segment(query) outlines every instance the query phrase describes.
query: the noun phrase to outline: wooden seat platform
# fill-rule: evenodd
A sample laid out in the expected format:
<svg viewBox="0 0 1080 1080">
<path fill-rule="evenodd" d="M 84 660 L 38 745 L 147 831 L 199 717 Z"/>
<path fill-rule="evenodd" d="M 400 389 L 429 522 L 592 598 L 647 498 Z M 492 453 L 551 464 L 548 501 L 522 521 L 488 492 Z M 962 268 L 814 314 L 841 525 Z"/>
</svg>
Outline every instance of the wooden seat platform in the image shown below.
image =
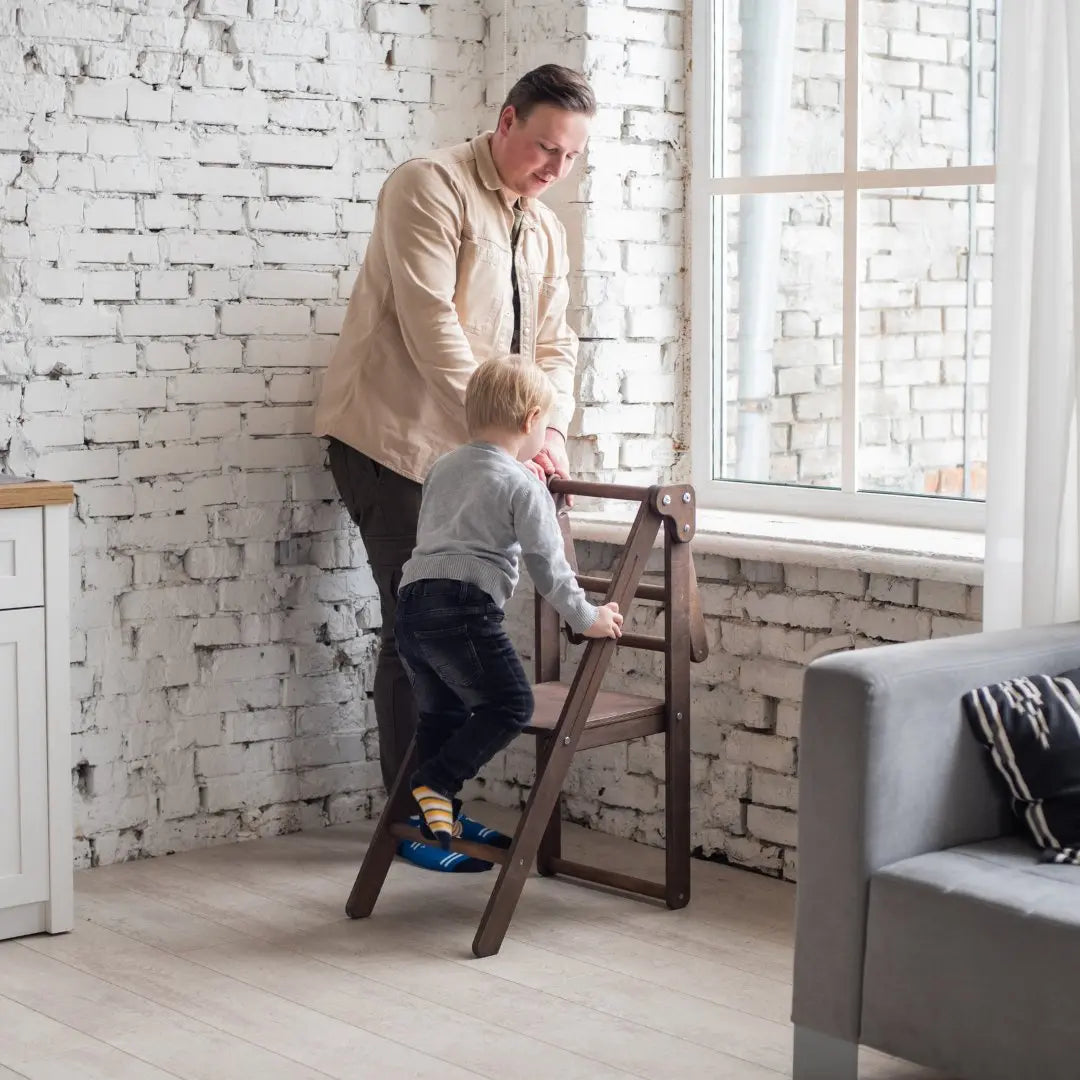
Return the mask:
<svg viewBox="0 0 1080 1080">
<path fill-rule="evenodd" d="M 599 690 L 588 716 L 577 748 L 581 750 L 664 732 L 666 725 L 666 705 L 663 699 L 611 691 Z M 552 735 L 557 727 L 571 684 L 560 682 L 543 682 L 533 686 L 535 709 L 533 718 L 524 732 L 542 737 Z"/>
</svg>

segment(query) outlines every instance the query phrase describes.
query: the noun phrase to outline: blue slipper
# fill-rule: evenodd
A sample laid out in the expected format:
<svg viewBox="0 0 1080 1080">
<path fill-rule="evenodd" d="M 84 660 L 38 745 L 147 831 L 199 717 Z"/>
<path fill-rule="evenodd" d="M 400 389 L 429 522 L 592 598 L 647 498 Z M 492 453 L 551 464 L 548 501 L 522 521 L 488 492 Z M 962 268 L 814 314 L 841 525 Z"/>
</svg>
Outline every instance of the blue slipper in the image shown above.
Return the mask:
<svg viewBox="0 0 1080 1080">
<path fill-rule="evenodd" d="M 492 863 L 470 857 L 461 853 L 443 851 L 441 848 L 418 842 L 402 840 L 399 844 L 397 853 L 405 860 L 421 868 L 439 872 L 457 873 L 473 873 L 486 871 L 492 869 Z"/>
<path fill-rule="evenodd" d="M 511 838 L 472 819 L 463 813 L 461 800 L 454 798 L 453 803 L 454 819 L 454 836 L 459 839 L 488 845 L 505 850 L 510 848 L 512 842 Z M 409 819 L 409 824 L 419 829 L 426 839 L 432 840 L 436 839 L 420 815 L 415 815 Z"/>
<path fill-rule="evenodd" d="M 461 825 L 460 839 L 486 844 L 501 849 L 509 849 L 512 843 L 512 838 L 493 829 L 486 827 L 462 813 L 457 817 L 457 823 Z"/>
<path fill-rule="evenodd" d="M 490 870 L 494 864 L 459 853 L 450 852 L 418 842 L 402 840 L 399 844 L 397 853 L 406 860 L 422 868 L 440 872 L 457 872 L 472 873 Z M 512 839 L 468 817 L 459 811 L 454 832 L 462 839 L 478 843 L 485 843 L 501 849 L 509 849 Z M 406 824 L 426 832 L 421 815 L 412 815 Z M 459 809 L 460 803 L 455 799 L 455 809 Z"/>
<path fill-rule="evenodd" d="M 493 863 L 474 858 L 461 853 L 449 852 L 441 848 L 418 842 L 402 840 L 398 847 L 398 854 L 407 861 L 425 869 L 442 872 L 476 873 L 492 869 Z M 429 840 L 434 838 L 420 814 L 411 816 L 407 821 L 408 826 L 419 829 Z M 455 821 L 455 835 L 462 836 L 462 832 Z M 461 806 L 455 799 L 455 811 Z"/>
</svg>

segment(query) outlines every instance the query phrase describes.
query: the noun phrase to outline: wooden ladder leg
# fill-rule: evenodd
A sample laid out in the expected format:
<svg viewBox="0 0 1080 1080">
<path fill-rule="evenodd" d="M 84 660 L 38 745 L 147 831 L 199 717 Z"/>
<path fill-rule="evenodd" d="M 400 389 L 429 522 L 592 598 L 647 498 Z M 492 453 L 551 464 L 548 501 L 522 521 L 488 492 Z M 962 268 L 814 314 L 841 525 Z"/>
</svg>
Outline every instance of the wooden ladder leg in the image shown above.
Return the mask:
<svg viewBox="0 0 1080 1080">
<path fill-rule="evenodd" d="M 561 791 L 556 798 L 555 804 L 540 843 L 537 855 L 537 870 L 541 876 L 554 876 L 555 872 L 550 861 L 561 857 L 561 839 L 562 835 L 561 824 Z M 551 752 L 552 739 L 537 736 L 537 746 L 536 755 L 538 776 L 545 767 Z"/>
<path fill-rule="evenodd" d="M 534 658 L 536 683 L 557 682 L 560 674 L 560 615 L 537 591 L 535 595 L 535 653 Z M 557 798 L 537 853 L 537 870 L 543 876 L 554 876 L 550 860 L 561 856 L 561 794 Z M 554 735 L 550 734 L 536 736 L 536 777 L 540 777 L 554 748 Z M 576 557 L 565 514 L 560 514 L 558 519 L 563 532 L 565 554 L 572 567 L 576 565 Z"/>
<path fill-rule="evenodd" d="M 690 848 L 691 757 L 690 752 L 690 666 L 691 652 L 690 611 L 691 553 L 689 544 L 673 540 L 669 530 L 665 538 L 665 574 L 669 596 L 665 612 L 667 647 L 665 661 L 665 694 L 668 712 L 665 739 L 665 902 L 670 909 L 682 908 L 689 902 L 691 881 Z"/>
<path fill-rule="evenodd" d="M 690 776 L 689 715 L 684 711 L 682 720 L 674 719 L 665 736 L 666 765 L 665 774 L 665 902 L 670 909 L 682 908 L 688 904 L 690 896 L 691 861 L 690 850 Z"/>
<path fill-rule="evenodd" d="M 478 957 L 491 956 L 499 950 L 531 866 L 549 826 L 587 719 L 615 649 L 614 639 L 590 640 L 580 662 L 557 725 L 548 742 L 544 762 L 538 762 L 537 775 L 526 806 L 473 942 L 473 952 Z M 641 578 L 661 519 L 657 509 L 646 501 L 641 502 L 608 593 L 608 600 L 617 602 L 622 610 L 628 610 Z"/>
<path fill-rule="evenodd" d="M 493 955 L 499 951 L 539 846 L 559 797 L 576 748 L 577 737 L 570 737 L 565 745 L 556 743 L 548 752 L 542 765 L 538 764 L 537 776 L 508 853 L 507 861 L 502 867 L 486 907 L 473 942 L 473 952 L 478 958 Z"/>
<path fill-rule="evenodd" d="M 346 914 L 353 919 L 368 917 L 375 906 L 396 851 L 398 841 L 390 832 L 390 825 L 406 820 L 410 814 L 411 796 L 409 778 L 415 768 L 415 736 L 410 742 L 403 764 L 396 777 L 346 904 Z"/>
</svg>

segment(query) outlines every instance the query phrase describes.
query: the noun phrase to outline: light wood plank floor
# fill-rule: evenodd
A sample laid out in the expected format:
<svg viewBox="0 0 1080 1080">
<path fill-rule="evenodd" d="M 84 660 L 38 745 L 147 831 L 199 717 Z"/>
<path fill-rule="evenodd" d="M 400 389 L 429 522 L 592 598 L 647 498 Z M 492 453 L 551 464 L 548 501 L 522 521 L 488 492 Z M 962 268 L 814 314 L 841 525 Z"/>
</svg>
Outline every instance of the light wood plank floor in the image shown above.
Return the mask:
<svg viewBox="0 0 1080 1080">
<path fill-rule="evenodd" d="M 687 1080 L 769 1080 L 790 1074 L 792 1031 L 789 1021 L 794 887 L 716 864 L 695 862 L 692 905 L 679 912 L 566 881 L 531 878 L 499 956 L 473 959 L 470 944 L 492 880 L 491 875 L 433 875 L 396 862 L 372 919 L 352 923 L 342 909 L 372 827 L 365 823 L 81 872 L 77 877 L 77 926 L 74 934 L 0 942 L 0 1080 L 317 1080 L 516 1078 L 520 1080 Z M 661 852 L 568 826 L 566 853 L 628 872 L 660 877 Z M 932 1080 L 937 1074 L 864 1050 L 859 1076 L 876 1080 Z M 485 806 L 484 819 L 507 827 L 507 815 Z"/>
</svg>

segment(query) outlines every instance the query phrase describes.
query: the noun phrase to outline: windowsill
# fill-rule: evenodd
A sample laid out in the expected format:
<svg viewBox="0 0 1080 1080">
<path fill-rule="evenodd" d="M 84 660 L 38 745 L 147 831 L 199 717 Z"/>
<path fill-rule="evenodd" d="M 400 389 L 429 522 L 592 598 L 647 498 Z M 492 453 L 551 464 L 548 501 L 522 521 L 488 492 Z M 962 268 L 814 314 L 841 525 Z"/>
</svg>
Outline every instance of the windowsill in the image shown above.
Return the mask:
<svg viewBox="0 0 1080 1080">
<path fill-rule="evenodd" d="M 693 543 L 695 552 L 757 561 L 851 570 L 981 586 L 985 538 L 979 533 L 749 512 L 705 509 L 698 512 L 698 528 Z M 573 535 L 580 540 L 624 544 L 633 515 L 625 505 L 610 504 L 604 513 L 573 511 L 571 518 Z"/>
</svg>

